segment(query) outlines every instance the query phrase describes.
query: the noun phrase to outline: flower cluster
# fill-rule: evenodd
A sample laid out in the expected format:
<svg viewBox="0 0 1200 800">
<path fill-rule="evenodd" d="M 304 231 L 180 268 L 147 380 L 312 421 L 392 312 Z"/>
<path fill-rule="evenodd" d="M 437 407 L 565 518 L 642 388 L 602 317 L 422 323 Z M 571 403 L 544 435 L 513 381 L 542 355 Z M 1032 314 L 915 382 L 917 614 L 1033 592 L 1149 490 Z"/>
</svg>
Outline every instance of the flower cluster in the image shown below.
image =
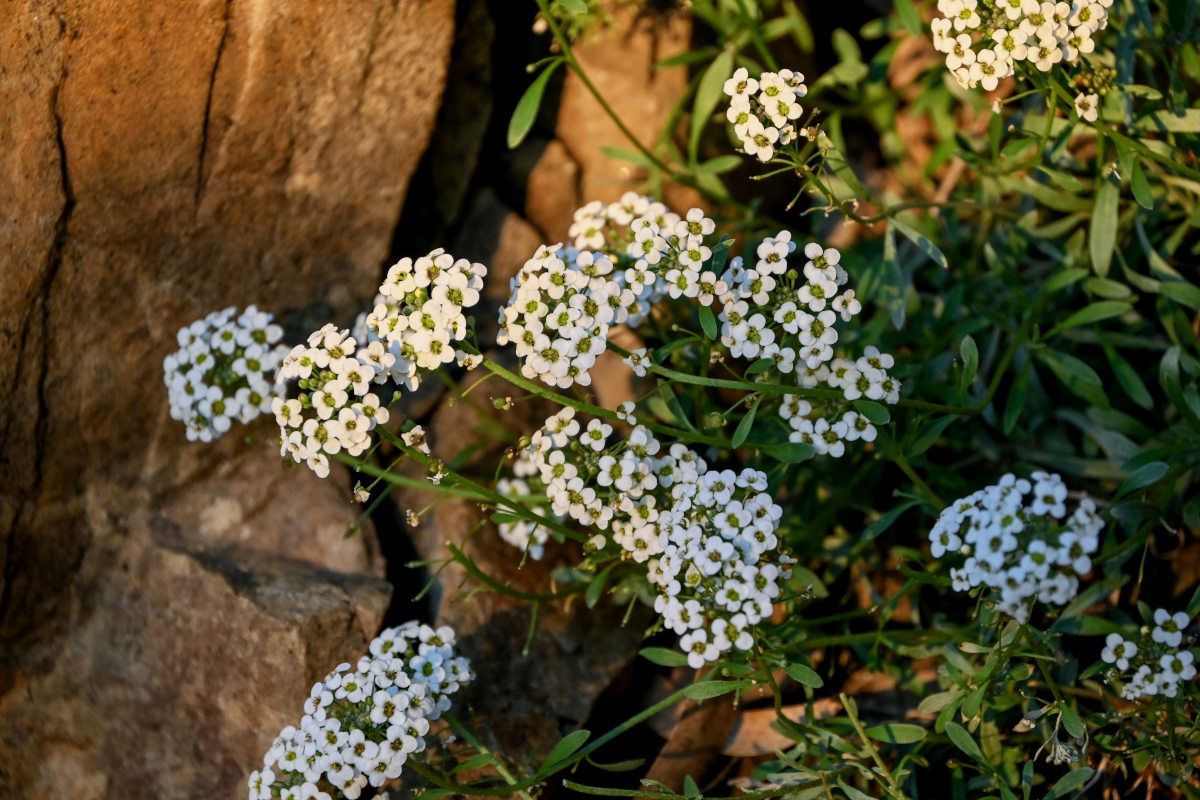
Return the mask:
<svg viewBox="0 0 1200 800">
<path fill-rule="evenodd" d="M 1124 682 L 1120 695 L 1128 700 L 1157 696 L 1176 698 L 1181 683 L 1192 680 L 1197 674 L 1193 652 L 1182 647 L 1184 632 L 1190 621 L 1185 612 L 1172 613 L 1167 609 L 1160 608 L 1153 613 L 1153 627 L 1143 625 L 1136 639 L 1127 640 L 1119 633 L 1109 634 L 1101 655 L 1102 661 L 1114 665 Z"/>
<path fill-rule="evenodd" d="M 548 418 L 518 455 L 507 491 L 544 492 L 553 515 L 594 531 L 588 542 L 594 560 L 613 559 L 645 565 L 647 578 L 658 594 L 655 607 L 665 626 L 682 636 L 681 643 L 694 667 L 716 659 L 731 648 L 748 649 L 752 642 L 750 628 L 770 614 L 791 560 L 779 552 L 776 531 L 783 510 L 766 494 L 766 475 L 755 470 L 711 470 L 700 456 L 677 442 L 666 451 L 649 430 L 635 423 L 627 438 L 613 440 L 613 426 L 594 418 L 584 426 L 570 407 Z M 501 524 L 501 536 L 538 558 L 547 533 L 534 522 Z"/>
<path fill-rule="evenodd" d="M 454 655 L 454 633 L 449 627 L 434 628 L 413 622 L 381 632 L 354 668 L 344 662 L 312 688 L 300 726 L 286 726 L 265 754 L 263 768 L 250 774 L 248 800 L 330 800 L 335 796 L 357 799 L 367 785 L 378 787 L 400 775 L 409 754 L 423 752 L 429 724 L 450 707 L 450 696 L 473 678 L 467 659 Z"/>
<path fill-rule="evenodd" d="M 838 390 L 846 402 L 864 399 L 892 404 L 898 401 L 902 383 L 888 372 L 894 365 L 894 357 L 868 345 L 856 360 L 838 355 L 839 323 L 849 322 L 863 309 L 853 289 L 843 288 L 849 281 L 837 250 L 808 242 L 803 251 L 805 261 L 799 273 L 789 269 L 788 256 L 798 248 L 787 231 L 764 240 L 757 248 L 755 266 L 747 268 L 740 257 L 733 257 L 718 283 L 729 288 L 720 294 L 720 340 L 732 356 L 751 359 L 771 359 L 773 368 L 760 372 L 757 379 L 764 381 L 789 376 L 803 389 L 824 388 Z M 797 394 L 784 395 L 777 412 L 790 426 L 789 441 L 811 445 L 816 453 L 839 457 L 844 454 L 846 442 L 875 440 L 876 430 L 869 420 L 840 402 L 814 402 Z"/>
<path fill-rule="evenodd" d="M 499 344 L 512 344 L 521 360 L 521 372 L 525 377 L 563 388 L 575 385 L 590 385 L 590 369 L 605 348 L 610 327 L 625 321 L 635 295 L 612 278 L 613 264 L 607 255 L 586 250 L 565 249 L 560 244 L 541 247 L 512 280 L 509 303 L 501 310 L 501 327 L 497 339 Z"/>
<path fill-rule="evenodd" d="M 378 343 L 359 349 L 355 337 L 331 324 L 311 334 L 306 345 L 297 345 L 285 358 L 277 376 L 281 382 L 298 378 L 299 396 L 292 399 L 275 398 L 272 408 L 281 431 L 281 456 L 289 456 L 298 463 L 305 463 L 323 479 L 329 472 L 329 457 L 344 451 L 353 456 L 362 454 L 370 444 L 370 432 L 378 424 L 387 422 L 389 413 L 369 387 L 386 379 L 380 360 L 388 355 Z"/>
<path fill-rule="evenodd" d="M 946 66 L 961 86 L 968 89 L 980 86 L 988 91 L 995 90 L 999 80 L 1014 74 L 1017 62 L 1027 61 L 1045 73 L 1061 62 L 1073 63 L 1094 50 L 1093 36 L 1107 26 L 1107 8 L 1111 7 L 1113 0 L 1076 0 L 1072 3 L 1041 0 L 938 0 L 938 8 L 943 16 L 933 20 L 931 24 L 935 48 L 946 55 Z"/>
<path fill-rule="evenodd" d="M 188 440 L 211 441 L 230 429 L 234 419 L 246 423 L 269 410 L 277 392 L 273 384 L 275 372 L 287 348 L 279 344 L 283 330 L 272 322 L 273 317 L 251 305 L 238 315 L 234 306 L 211 314 L 178 331 L 177 339 L 180 349 L 164 358 L 164 380 L 168 389 L 171 417 L 186 423 Z"/>
<path fill-rule="evenodd" d="M 391 416 L 372 386 L 392 381 L 413 391 L 419 385 L 421 372 L 437 368 L 457 357 L 461 363 L 471 357 L 454 349 L 454 342 L 462 339 L 468 327 L 463 310 L 477 304 L 487 268 L 436 250 L 414 261 L 406 257 L 392 267 L 380 288 L 374 309 L 359 321 L 354 334 L 330 324 L 310 335 L 306 345 L 298 345 L 284 358 L 276 379 L 281 383 L 298 379 L 299 395 L 291 399 L 276 398 L 271 406 L 281 431 L 281 454 L 308 466 L 322 478 L 329 474 L 329 457 L 344 451 L 358 457 L 370 446 L 370 432 Z"/>
<path fill-rule="evenodd" d="M 437 249 L 416 260 L 404 258 L 391 267 L 379 290 L 374 309 L 364 318 L 365 340 L 372 347 L 378 346 L 381 374 L 412 391 L 419 387 L 421 371 L 434 370 L 456 359 L 461 363 L 469 357 L 453 344 L 463 339 L 468 329 L 467 318 L 462 312 L 478 303 L 487 269 L 481 264 L 455 258 L 441 249 Z"/>
<path fill-rule="evenodd" d="M 1092 570 L 1091 555 L 1097 551 L 1104 524 L 1090 498 L 1081 498 L 1073 513 L 1068 514 L 1066 486 L 1059 475 L 1038 471 L 1028 480 L 1007 473 L 998 483 L 958 500 L 942 512 L 929 535 L 932 555 L 937 559 L 948 553 L 965 556 L 964 566 L 950 569 L 955 591 L 965 591 L 984 585 L 995 592 L 998 609 L 1022 622 L 1028 621 L 1032 597 L 1046 604 L 1064 606 L 1076 597 L 1080 577 Z"/>
<path fill-rule="evenodd" d="M 779 72 L 764 72 L 757 79 L 749 77 L 748 69 L 740 68 L 724 84 L 724 93 L 731 98 L 726 118 L 733 124 L 735 133 L 745 152 L 765 163 L 772 159 L 776 150 L 796 140 L 798 134 L 793 122 L 801 116 L 803 109 L 798 101 L 806 96 L 807 92 L 803 74 L 784 69 Z"/>
</svg>

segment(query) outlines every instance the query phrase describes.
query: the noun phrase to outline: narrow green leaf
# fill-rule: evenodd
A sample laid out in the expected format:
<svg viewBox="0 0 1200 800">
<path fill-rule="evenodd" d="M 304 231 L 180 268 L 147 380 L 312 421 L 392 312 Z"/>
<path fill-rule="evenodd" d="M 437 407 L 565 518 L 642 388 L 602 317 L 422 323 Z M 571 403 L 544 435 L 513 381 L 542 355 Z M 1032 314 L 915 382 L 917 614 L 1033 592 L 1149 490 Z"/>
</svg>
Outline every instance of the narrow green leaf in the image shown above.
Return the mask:
<svg viewBox="0 0 1200 800">
<path fill-rule="evenodd" d="M 864 732 L 871 738 L 880 741 L 896 744 L 908 744 L 923 740 L 928 734 L 928 730 L 922 726 L 904 723 L 891 723 L 866 728 Z"/>
<path fill-rule="evenodd" d="M 701 700 L 712 698 L 751 687 L 753 682 L 746 680 L 727 681 L 723 680 L 707 680 L 692 684 L 684 689 L 684 695 L 690 699 Z"/>
<path fill-rule="evenodd" d="M 567 735 L 555 745 L 539 769 L 539 774 L 557 766 L 571 757 L 587 740 L 590 736 L 590 731 L 582 728 Z"/>
<path fill-rule="evenodd" d="M 839 778 L 836 780 L 838 786 L 846 795 L 849 800 L 873 800 L 872 796 L 848 784 L 843 779 Z"/>
<path fill-rule="evenodd" d="M 1084 184 L 1074 176 L 1039 165 L 1038 169 L 1048 176 L 1058 186 L 1072 193 L 1078 193 L 1084 189 Z"/>
<path fill-rule="evenodd" d="M 1002 422 L 1002 431 L 1007 435 L 1011 433 L 1023 409 L 1027 399 L 1029 385 L 1031 365 L 1028 359 L 1023 366 L 1017 373 L 1009 390 Z"/>
<path fill-rule="evenodd" d="M 944 268 L 948 268 L 947 259 L 940 249 L 930 240 L 922 234 L 894 218 L 889 223 L 911 241 L 928 257 Z"/>
<path fill-rule="evenodd" d="M 1154 203 L 1150 186 L 1139 159 L 1133 162 L 1130 177 L 1131 190 L 1136 201 L 1145 209 L 1152 210 Z"/>
<path fill-rule="evenodd" d="M 1099 277 L 1106 277 L 1110 267 L 1116 240 L 1118 225 L 1119 197 L 1119 185 L 1111 176 L 1098 182 L 1093 208 L 1093 213 L 1089 231 L 1089 243 L 1093 270 Z"/>
<path fill-rule="evenodd" d="M 1021 779 L 1022 796 L 1024 800 L 1030 800 L 1031 792 L 1034 780 L 1034 762 L 1031 760 L 1027 760 L 1022 768 Z"/>
<path fill-rule="evenodd" d="M 920 15 L 911 0 L 895 0 L 894 4 L 898 15 L 905 26 L 912 35 L 919 37 L 924 36 L 925 32 L 923 23 Z"/>
<path fill-rule="evenodd" d="M 704 333 L 710 340 L 714 340 L 718 337 L 719 329 L 716 319 L 710 307 L 702 304 L 699 308 L 699 320 Z"/>
<path fill-rule="evenodd" d="M 1088 271 L 1081 268 L 1072 268 L 1058 272 L 1046 281 L 1044 286 L 1043 291 L 1048 294 L 1055 292 L 1082 279 L 1088 275 Z"/>
<path fill-rule="evenodd" d="M 731 442 L 733 448 L 738 448 L 746 441 L 752 428 L 755 415 L 757 408 L 757 403 L 754 403 L 746 414 L 743 416 L 734 432 Z"/>
<path fill-rule="evenodd" d="M 1102 382 L 1098 374 L 1089 366 L 1074 356 L 1058 351 L 1046 349 L 1037 351 L 1038 357 L 1044 362 L 1061 378 L 1072 377 L 1087 385 L 1100 387 Z"/>
<path fill-rule="evenodd" d="M 910 500 L 891 509 L 864 529 L 861 536 L 862 541 L 870 541 L 877 537 L 890 527 L 901 514 L 920 503 L 920 500 Z"/>
<path fill-rule="evenodd" d="M 1048 339 L 1065 330 L 1121 315 L 1130 309 L 1130 302 L 1121 300 L 1103 300 L 1091 304 L 1077 311 L 1050 330 L 1043 338 Z"/>
<path fill-rule="evenodd" d="M 954 722 L 946 722 L 945 731 L 953 743 L 963 752 L 981 764 L 989 766 L 978 745 L 968 731 L 959 724 Z"/>
<path fill-rule="evenodd" d="M 801 442 L 787 442 L 767 446 L 762 449 L 765 454 L 783 463 L 798 463 L 808 460 L 814 456 L 814 450 L 812 446 Z"/>
<path fill-rule="evenodd" d="M 1200 310 L 1200 289 L 1192 284 L 1179 281 L 1171 281 L 1163 280 L 1159 287 L 1161 295 L 1173 301 L 1189 307 L 1195 310 Z"/>
<path fill-rule="evenodd" d="M 972 336 L 966 335 L 960 343 L 960 354 L 963 363 L 963 367 L 959 383 L 959 397 L 963 398 L 977 374 L 979 362 L 979 355 L 977 346 Z"/>
<path fill-rule="evenodd" d="M 641 650 L 639 654 L 656 665 L 671 667 L 684 666 L 687 664 L 687 657 L 678 651 L 660 647 L 649 647 Z"/>
<path fill-rule="evenodd" d="M 1186 612 L 1189 618 L 1193 618 L 1198 614 L 1200 614 L 1200 586 L 1198 586 L 1186 608 Z"/>
<path fill-rule="evenodd" d="M 882 425 L 887 424 L 890 420 L 890 413 L 885 406 L 877 402 L 863 398 L 855 399 L 852 404 L 855 410 L 873 424 L 878 425 Z"/>
<path fill-rule="evenodd" d="M 1149 410 L 1153 407 L 1153 399 L 1141 378 L 1130 364 L 1113 347 L 1105 347 L 1106 356 L 1122 388 L 1130 399 L 1141 408 Z"/>
<path fill-rule="evenodd" d="M 556 0 L 557 3 L 571 12 L 577 14 L 587 13 L 588 8 L 584 0 Z"/>
<path fill-rule="evenodd" d="M 488 765 L 495 760 L 495 754 L 490 753 L 482 753 L 468 759 L 455 767 L 451 772 L 451 774 L 478 769 Z"/>
<path fill-rule="evenodd" d="M 765 371 L 774 365 L 773 359 L 769 358 L 760 358 L 751 364 L 745 371 L 745 375 L 749 376 L 757 374 Z"/>
<path fill-rule="evenodd" d="M 1114 502 L 1130 493 L 1154 484 L 1163 478 L 1170 471 L 1167 463 L 1160 461 L 1154 461 L 1143 465 L 1133 472 L 1122 485 L 1113 498 Z"/>
<path fill-rule="evenodd" d="M 796 663 L 790 663 L 784 666 L 784 671 L 792 678 L 802 685 L 812 688 L 819 688 L 824 685 L 823 679 L 813 670 L 808 666 Z"/>
<path fill-rule="evenodd" d="M 716 157 L 695 166 L 691 171 L 694 174 L 722 174 L 733 170 L 740 166 L 744 163 L 744 159 L 738 155 L 732 154 L 725 155 Z"/>
<path fill-rule="evenodd" d="M 930 714 L 940 711 L 955 700 L 964 696 L 963 690 L 959 689 L 954 689 L 933 694 L 926 697 L 922 700 L 918 706 L 918 710 L 924 714 Z"/>
<path fill-rule="evenodd" d="M 615 160 L 628 162 L 639 166 L 648 167 L 654 167 L 653 162 L 642 152 L 614 146 L 603 146 L 600 151 L 607 157 Z"/>
<path fill-rule="evenodd" d="M 1190 108 L 1177 111 L 1169 110 L 1163 110 L 1152 112 L 1135 121 L 1133 126 L 1133 130 L 1184 133 L 1200 133 L 1200 108 Z"/>
<path fill-rule="evenodd" d="M 1063 726 L 1071 736 L 1077 739 L 1085 738 L 1086 730 L 1084 724 L 1076 712 L 1068 706 L 1062 705 L 1060 710 Z"/>
<path fill-rule="evenodd" d="M 734 53 L 730 50 L 723 50 L 710 64 L 700 79 L 694 99 L 689 142 L 689 161 L 695 163 L 700 136 L 723 95 L 723 85 L 732 73 Z"/>
<path fill-rule="evenodd" d="M 701 795 L 701 791 L 695 779 L 689 774 L 685 778 L 683 788 L 683 795 L 690 798 L 699 798 Z"/>
<path fill-rule="evenodd" d="M 603 771 L 610 772 L 626 772 L 637 768 L 641 766 L 645 763 L 646 759 L 640 758 L 625 760 L 617 762 L 605 763 L 596 762 L 589 757 L 586 758 L 587 763 Z"/>
<path fill-rule="evenodd" d="M 1094 770 L 1089 767 L 1082 767 L 1068 773 L 1058 780 L 1045 797 L 1046 800 L 1055 800 L 1071 793 L 1088 782 L 1094 776 Z"/>
<path fill-rule="evenodd" d="M 549 63 L 526 90 L 518 102 L 509 123 L 507 134 L 507 145 L 510 149 L 514 149 L 521 144 L 532 128 L 537 116 L 541 101 L 548 82 L 554 71 L 564 60 L 560 58 Z"/>
<path fill-rule="evenodd" d="M 1132 290 L 1124 283 L 1109 279 L 1091 277 L 1084 280 L 1084 289 L 1090 293 L 1108 299 L 1132 298 Z"/>
<path fill-rule="evenodd" d="M 910 454 L 914 457 L 923 453 L 933 445 L 948 426 L 959 419 L 956 415 L 947 415 L 929 425 L 916 440 L 912 446 Z"/>
<path fill-rule="evenodd" d="M 585 604 L 589 609 L 594 608 L 605 588 L 608 575 L 611 570 L 611 567 L 592 578 L 585 592 Z"/>
</svg>

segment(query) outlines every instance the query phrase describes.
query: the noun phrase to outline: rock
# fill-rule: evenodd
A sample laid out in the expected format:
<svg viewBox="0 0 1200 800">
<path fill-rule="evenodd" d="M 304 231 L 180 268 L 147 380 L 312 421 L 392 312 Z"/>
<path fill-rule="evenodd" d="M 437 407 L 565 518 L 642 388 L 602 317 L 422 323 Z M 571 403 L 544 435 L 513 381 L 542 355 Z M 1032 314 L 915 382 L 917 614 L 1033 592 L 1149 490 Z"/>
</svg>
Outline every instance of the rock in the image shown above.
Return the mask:
<svg viewBox="0 0 1200 800">
<path fill-rule="evenodd" d="M 614 25 L 596 31 L 575 46 L 575 55 L 592 82 L 628 128 L 644 145 L 654 147 L 678 98 L 688 87 L 687 67 L 653 68 L 656 62 L 691 49 L 691 19 L 683 10 L 653 11 L 635 5 L 613 4 L 611 9 Z M 625 191 L 639 189 L 648 176 L 648 169 L 608 158 L 601 150 L 606 146 L 634 149 L 631 143 L 573 73 L 569 73 L 564 82 L 558 117 L 557 135 L 581 169 L 580 194 L 584 202 L 617 200 Z"/>
<path fill-rule="evenodd" d="M 526 184 L 525 215 L 532 224 L 541 230 L 547 243 L 567 242 L 574 212 L 585 203 L 580 196 L 580 167 L 562 142 L 556 139 L 547 142 L 539 156 L 529 169 Z"/>
<path fill-rule="evenodd" d="M 362 510 L 348 503 L 351 480 L 342 469 L 323 484 L 304 471 L 280 470 L 271 422 L 253 432 L 240 428 L 210 446 L 187 443 L 182 426 L 169 418 L 161 367 L 179 328 L 218 308 L 251 304 L 307 323 L 347 322 L 376 289 L 409 181 L 429 138 L 441 95 L 455 22 L 452 0 L 366 0 L 336 9 L 318 1 L 208 0 L 180 9 L 147 0 L 18 0 L 0 9 L 0 132 L 8 146 L 0 177 L 0 380 L 9 397 L 0 462 L 0 701 L 5 721 L 0 751 L 0 797 L 232 796 L 231 776 L 251 767 L 281 723 L 294 718 L 310 681 L 366 641 L 384 603 L 372 532 L 346 541 L 342 535 Z M 287 566 L 318 592 L 310 602 L 282 571 L 255 585 L 282 588 L 270 598 L 247 593 L 201 565 L 201 548 L 230 548 L 226 557 L 239 565 L 252 552 L 290 555 Z M 334 571 L 356 573 L 379 594 L 360 615 L 345 598 L 316 609 Z M 184 543 L 168 547 L 145 532 L 147 519 L 160 517 L 175 525 Z"/>
<path fill-rule="evenodd" d="M 390 587 L 382 580 L 321 570 L 307 563 L 236 546 L 200 545 L 163 517 L 141 514 L 104 538 L 121 541 L 109 553 L 110 578 L 90 600 L 104 613 L 93 614 L 65 640 L 50 671 L 24 674 L 0 703 L 5 725 L 0 728 L 0 795 L 8 797 L 117 798 L 244 797 L 246 779 L 282 727 L 298 722 L 309 688 L 339 662 L 358 658 L 376 631 L 390 597 Z"/>
</svg>

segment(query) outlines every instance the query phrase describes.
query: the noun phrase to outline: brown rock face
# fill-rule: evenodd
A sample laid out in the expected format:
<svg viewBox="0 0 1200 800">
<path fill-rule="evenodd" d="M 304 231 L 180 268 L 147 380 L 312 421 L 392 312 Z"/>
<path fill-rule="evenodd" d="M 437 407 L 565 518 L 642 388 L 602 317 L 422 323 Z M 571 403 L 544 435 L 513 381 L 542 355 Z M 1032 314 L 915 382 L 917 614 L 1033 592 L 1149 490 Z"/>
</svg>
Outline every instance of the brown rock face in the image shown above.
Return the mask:
<svg viewBox="0 0 1200 800">
<path fill-rule="evenodd" d="M 121 798 L 243 797 L 246 776 L 285 725 L 297 723 L 310 687 L 340 661 L 357 658 L 376 631 L 390 597 L 390 586 L 380 579 L 327 572 L 308 563 L 247 549 L 194 544 L 160 516 L 125 520 L 112 555 L 113 573 L 91 601 L 99 610 L 65 639 L 49 674 L 23 675 L 0 703 L 0 747 L 6 754 L 0 782 L 4 797 Z"/>
<path fill-rule="evenodd" d="M 355 517 L 344 472 L 321 484 L 311 475 L 279 469 L 269 423 L 248 446 L 240 427 L 213 446 L 188 444 L 181 426 L 169 418 L 161 367 L 179 328 L 217 308 L 254 303 L 277 314 L 293 308 L 298 334 L 330 321 L 342 321 L 375 290 L 410 177 L 427 143 L 442 91 L 454 23 L 454 0 L 356 0 L 335 6 L 316 0 L 209 0 L 183 5 L 146 0 L 18 0 L 0 5 L 0 272 L 0 382 L 6 401 L 0 429 L 0 727 L 0 797 L 232 797 L 279 726 L 294 716 L 312 680 L 360 648 L 383 611 L 378 596 L 353 613 L 297 604 L 291 616 L 270 611 L 206 567 L 196 548 L 238 543 L 238 562 L 257 549 L 308 560 L 307 588 L 278 595 L 289 600 L 336 590 L 340 573 L 381 573 L 371 535 L 342 539 Z M 173 550 L 144 533 L 144 521 L 157 514 L 183 543 Z"/>
</svg>

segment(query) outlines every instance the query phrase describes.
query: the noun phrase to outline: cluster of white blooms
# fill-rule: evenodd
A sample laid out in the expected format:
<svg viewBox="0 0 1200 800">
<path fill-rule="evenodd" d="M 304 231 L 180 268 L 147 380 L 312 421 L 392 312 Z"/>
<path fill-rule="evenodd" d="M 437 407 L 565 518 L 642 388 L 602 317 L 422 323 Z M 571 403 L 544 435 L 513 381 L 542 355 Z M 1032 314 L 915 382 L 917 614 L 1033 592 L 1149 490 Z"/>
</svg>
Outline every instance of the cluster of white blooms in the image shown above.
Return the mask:
<svg viewBox="0 0 1200 800">
<path fill-rule="evenodd" d="M 454 342 L 462 339 L 468 327 L 463 310 L 477 304 L 487 268 L 436 250 L 414 261 L 406 257 L 391 267 L 379 290 L 374 309 L 358 321 L 355 334 L 330 324 L 311 334 L 306 345 L 298 345 L 281 361 L 276 382 L 299 381 L 299 395 L 291 399 L 275 398 L 271 406 L 281 431 L 281 453 L 326 478 L 329 472 L 329 457 L 344 452 L 358 457 L 370 446 L 370 431 L 389 420 L 389 412 L 371 386 L 392 381 L 411 390 L 419 385 L 421 372 L 437 368 L 457 358 L 462 364 L 472 359 L 454 347 Z"/>
<path fill-rule="evenodd" d="M 841 392 L 845 401 L 864 399 L 893 404 L 899 401 L 901 382 L 888 373 L 894 365 L 894 357 L 868 345 L 856 360 L 836 355 L 839 338 L 838 324 L 848 322 L 863 309 L 853 289 L 843 288 L 850 278 L 840 263 L 840 251 L 809 242 L 802 251 L 806 260 L 799 274 L 789 270 L 787 257 L 798 248 L 786 231 L 764 240 L 757 248 L 755 266 L 747 268 L 740 257 L 733 258 L 717 283 L 721 286 L 720 341 L 734 357 L 753 359 L 771 358 L 774 369 L 759 372 L 759 381 L 791 374 L 800 388 L 830 388 Z M 845 442 L 874 440 L 877 432 L 871 422 L 855 411 L 845 411 L 842 403 L 815 403 L 798 395 L 785 395 L 777 411 L 791 428 L 790 441 L 812 445 L 816 453 L 839 457 L 845 453 Z"/>
<path fill-rule="evenodd" d="M 467 362 L 472 359 L 460 350 L 456 350 L 454 343 L 463 339 L 468 329 L 467 316 L 462 312 L 478 303 L 486 272 L 484 265 L 456 258 L 439 248 L 416 260 L 404 258 L 391 267 L 379 290 L 373 310 L 363 318 L 364 341 L 375 350 L 374 360 L 380 367 L 379 381 L 390 379 L 412 391 L 419 386 L 422 371 L 434 370 L 452 361 Z"/>
<path fill-rule="evenodd" d="M 803 109 L 798 101 L 806 96 L 807 92 L 803 74 L 785 69 L 778 72 L 764 72 L 757 79 L 749 77 L 748 69 L 740 68 L 724 84 L 724 93 L 731 98 L 727 116 L 745 152 L 764 162 L 770 161 L 776 150 L 796 140 L 798 134 L 793 122 L 801 116 Z"/>
<path fill-rule="evenodd" d="M 1124 683 L 1120 694 L 1127 700 L 1158 696 L 1176 698 L 1181 683 L 1192 680 L 1197 673 L 1193 651 L 1182 648 L 1184 632 L 1190 621 L 1187 614 L 1159 608 L 1153 614 L 1154 627 L 1143 626 L 1136 640 L 1127 640 L 1118 633 L 1109 634 L 1101 656 L 1103 661 L 1114 665 Z"/>
<path fill-rule="evenodd" d="M 1032 597 L 1046 604 L 1064 606 L 1076 598 L 1079 578 L 1092 570 L 1091 555 L 1097 551 L 1104 524 L 1090 498 L 1081 499 L 1073 512 L 1068 515 L 1067 488 L 1059 475 L 1036 471 L 1029 480 L 1007 474 L 997 483 L 958 500 L 942 512 L 929 535 L 932 556 L 939 558 L 946 554 L 965 556 L 964 566 L 950 569 L 955 591 L 967 591 L 982 585 L 994 590 L 998 609 L 1024 623 L 1028 619 Z"/>
<path fill-rule="evenodd" d="M 400 775 L 409 754 L 423 752 L 430 721 L 436 720 L 451 706 L 450 697 L 474 677 L 465 658 L 454 655 L 454 633 L 448 626 L 435 629 L 414 621 L 381 632 L 354 668 L 344 662 L 312 688 L 300 726 L 286 726 L 264 756 L 263 768 L 249 775 L 249 800 L 331 800 L 334 796 L 357 799 L 366 786 L 378 787 Z"/>
<path fill-rule="evenodd" d="M 306 345 L 298 345 L 287 355 L 279 369 L 278 379 L 281 383 L 297 378 L 300 392 L 294 399 L 274 398 L 272 408 L 281 431 L 281 456 L 289 456 L 298 463 L 305 463 L 322 478 L 329 474 L 329 457 L 343 451 L 353 456 L 362 454 L 370 445 L 370 432 L 378 424 L 387 422 L 390 414 L 377 395 L 370 391 L 372 384 L 379 381 L 383 369 L 377 359 L 387 354 L 378 343 L 359 349 L 355 337 L 331 324 L 311 334 Z"/>
<path fill-rule="evenodd" d="M 776 532 L 783 511 L 766 492 L 767 476 L 758 470 L 709 470 L 701 457 L 677 444 L 671 448 L 676 461 L 670 493 L 672 504 L 657 519 L 660 554 L 649 566 L 650 579 L 661 591 L 654 604 L 667 626 L 681 636 L 680 645 L 693 669 L 715 660 L 732 648 L 746 651 L 754 644 L 749 628 L 770 617 L 783 580 L 790 576 L 791 558 L 779 552 Z"/>
<path fill-rule="evenodd" d="M 766 494 L 766 474 L 753 470 L 710 470 L 702 457 L 678 443 L 667 451 L 647 428 L 635 424 L 627 438 L 612 440 L 613 427 L 597 418 L 582 424 L 571 407 L 549 417 L 518 455 L 509 489 L 517 487 L 526 492 L 544 491 L 553 516 L 595 531 L 587 546 L 601 555 L 646 565 L 648 579 L 658 592 L 655 607 L 666 626 L 682 636 L 681 645 L 694 667 L 715 660 L 732 647 L 747 650 L 753 642 L 749 628 L 770 615 L 782 581 L 788 576 L 790 559 L 779 552 L 776 532 L 783 510 Z M 504 523 L 501 527 L 505 539 L 536 556 L 545 537 L 529 539 L 540 528 L 527 524 Z"/>
<path fill-rule="evenodd" d="M 1107 26 L 1108 9 L 1114 0 L 1075 0 L 1071 3 L 1046 0 L 938 0 L 938 8 L 943 16 L 933 20 L 931 24 L 935 48 L 946 55 L 946 66 L 961 86 L 968 88 L 982 87 L 988 91 L 995 89 L 999 80 L 1014 74 L 1016 62 L 1027 61 L 1043 72 L 1051 70 L 1056 63 L 1076 63 L 1081 56 L 1094 50 L 1093 36 Z"/>
<path fill-rule="evenodd" d="M 565 248 L 559 245 L 541 247 L 512 280 L 509 303 L 501 310 L 501 325 L 497 340 L 499 344 L 512 344 L 521 360 L 521 375 L 563 388 L 573 385 L 590 385 L 590 369 L 605 348 L 610 327 L 625 321 L 635 295 L 614 279 L 612 261 L 606 254 Z"/>
<path fill-rule="evenodd" d="M 234 306 L 211 314 L 178 331 L 177 338 L 180 349 L 164 358 L 164 380 L 168 389 L 171 417 L 186 423 L 188 440 L 209 442 L 229 430 L 234 419 L 245 423 L 268 411 L 278 393 L 274 384 L 274 374 L 287 349 L 279 343 L 283 330 L 272 322 L 273 317 L 251 305 L 238 315 Z"/>
</svg>

